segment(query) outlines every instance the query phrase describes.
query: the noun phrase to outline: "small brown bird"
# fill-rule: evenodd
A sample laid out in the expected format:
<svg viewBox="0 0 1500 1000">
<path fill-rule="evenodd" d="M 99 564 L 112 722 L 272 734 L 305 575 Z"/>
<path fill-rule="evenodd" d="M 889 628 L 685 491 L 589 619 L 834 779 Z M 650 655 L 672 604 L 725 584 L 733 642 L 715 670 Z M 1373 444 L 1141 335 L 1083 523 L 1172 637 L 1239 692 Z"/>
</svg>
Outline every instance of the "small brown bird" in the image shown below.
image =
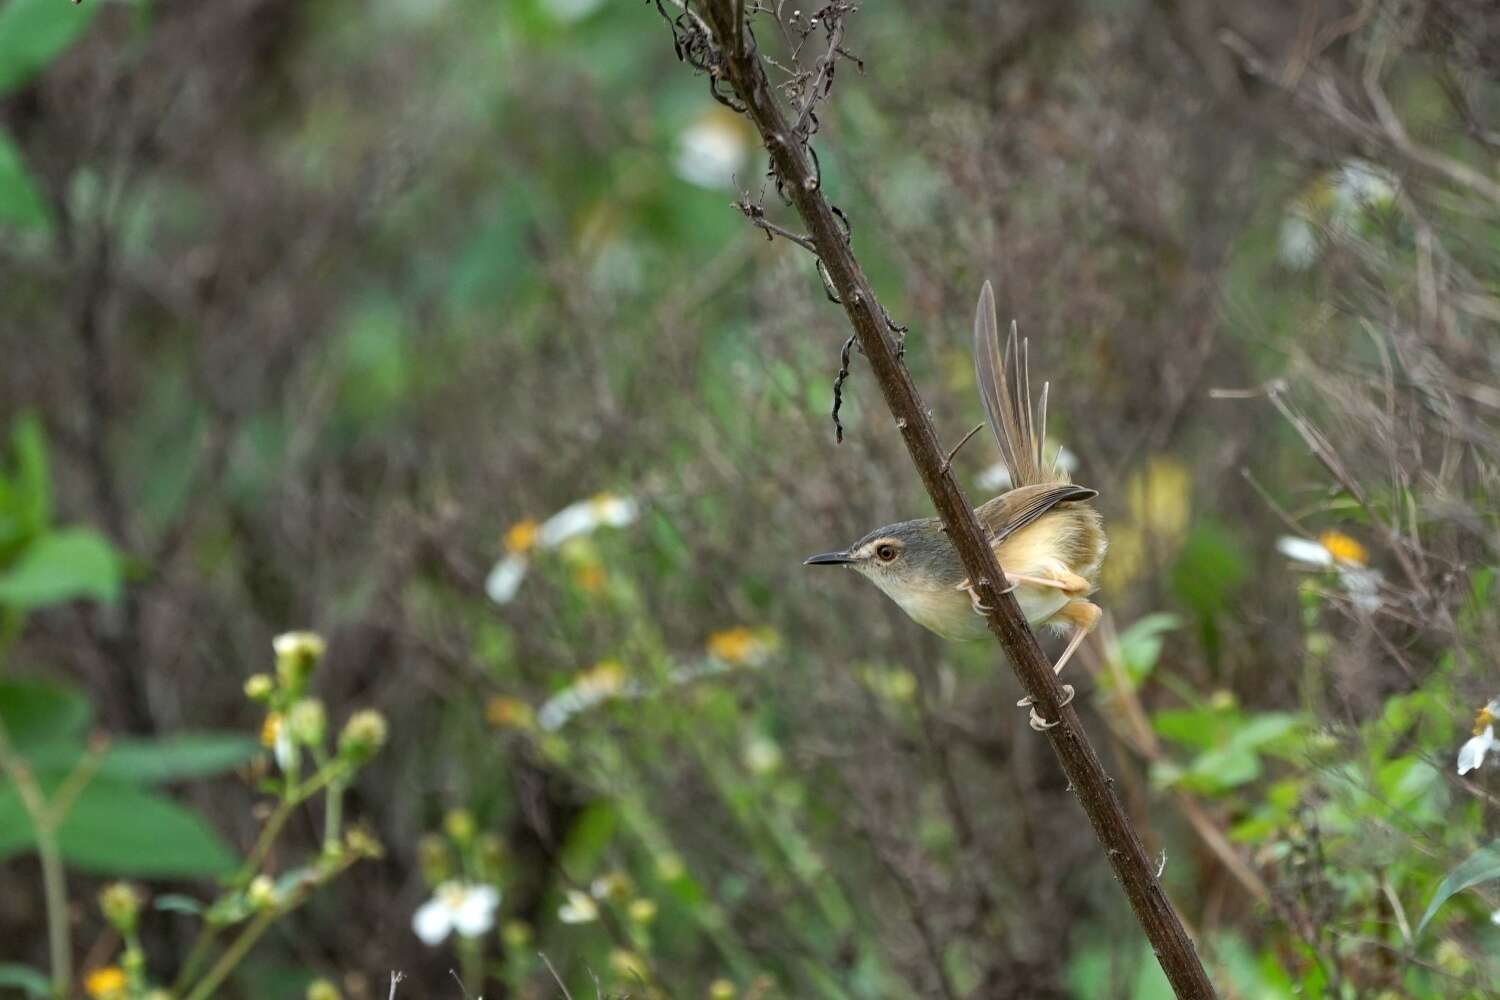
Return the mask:
<svg viewBox="0 0 1500 1000">
<path fill-rule="evenodd" d="M 1043 385 L 1037 414 L 1033 413 L 1027 341 L 1018 344 L 1014 322 L 1002 353 L 993 290 L 987 281 L 980 294 L 975 322 L 975 370 L 988 422 L 1010 475 L 1013 488 L 979 506 L 975 511 L 1028 623 L 1072 632 L 1070 641 L 1053 667 L 1059 673 L 1102 614 L 1087 598 L 1094 591 L 1107 543 L 1099 513 L 1088 503 L 1098 492 L 1070 483 L 1055 463 L 1044 460 L 1048 385 Z M 986 635 L 986 623 L 961 561 L 938 518 L 923 518 L 890 525 L 874 530 L 846 549 L 807 558 L 807 565 L 842 565 L 859 571 L 896 602 L 914 621 L 949 639 L 974 639 Z M 1031 710 L 1033 729 L 1051 726 Z M 1014 388 L 1007 367 L 1015 363 Z"/>
</svg>

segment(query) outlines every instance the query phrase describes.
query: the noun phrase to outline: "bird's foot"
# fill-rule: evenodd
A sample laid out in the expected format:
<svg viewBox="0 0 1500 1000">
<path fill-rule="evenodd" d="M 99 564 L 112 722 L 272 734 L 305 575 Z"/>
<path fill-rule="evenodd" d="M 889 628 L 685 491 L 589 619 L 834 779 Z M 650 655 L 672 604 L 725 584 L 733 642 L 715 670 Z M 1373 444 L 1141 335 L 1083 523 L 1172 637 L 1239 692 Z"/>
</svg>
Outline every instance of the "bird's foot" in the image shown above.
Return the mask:
<svg viewBox="0 0 1500 1000">
<path fill-rule="evenodd" d="M 1017 702 L 1018 707 L 1031 707 L 1028 721 L 1031 728 L 1036 731 L 1043 732 L 1057 726 L 1060 720 L 1046 721 L 1035 709 L 1032 697 L 1028 696 Z M 1057 707 L 1061 708 L 1067 706 L 1073 701 L 1076 692 L 1073 685 L 1062 685 L 1064 696 Z"/>
<path fill-rule="evenodd" d="M 979 597 L 977 591 L 972 583 L 966 581 L 957 588 L 963 590 L 968 594 L 972 608 L 977 615 L 984 617 L 988 615 L 993 609 L 992 607 L 983 603 Z"/>
</svg>

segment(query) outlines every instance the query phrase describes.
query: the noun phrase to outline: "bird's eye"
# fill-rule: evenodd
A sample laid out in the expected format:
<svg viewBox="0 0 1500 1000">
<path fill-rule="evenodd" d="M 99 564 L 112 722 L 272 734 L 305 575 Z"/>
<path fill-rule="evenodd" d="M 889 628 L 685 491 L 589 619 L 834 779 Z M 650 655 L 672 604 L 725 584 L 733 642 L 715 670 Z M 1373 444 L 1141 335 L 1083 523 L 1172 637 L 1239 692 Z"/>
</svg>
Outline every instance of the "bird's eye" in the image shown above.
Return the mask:
<svg viewBox="0 0 1500 1000">
<path fill-rule="evenodd" d="M 878 558 L 884 562 L 889 562 L 895 559 L 897 554 L 896 548 L 887 542 L 878 546 L 875 551 Z"/>
</svg>

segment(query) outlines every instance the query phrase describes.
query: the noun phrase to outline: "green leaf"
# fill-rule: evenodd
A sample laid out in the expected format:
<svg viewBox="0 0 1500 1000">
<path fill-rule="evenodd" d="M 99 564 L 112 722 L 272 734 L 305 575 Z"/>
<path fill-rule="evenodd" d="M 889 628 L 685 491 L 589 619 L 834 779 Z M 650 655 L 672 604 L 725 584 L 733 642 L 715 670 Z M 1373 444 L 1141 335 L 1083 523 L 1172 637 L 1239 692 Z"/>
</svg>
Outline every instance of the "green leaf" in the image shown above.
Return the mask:
<svg viewBox="0 0 1500 1000">
<path fill-rule="evenodd" d="M 82 790 L 57 832 L 60 853 L 69 865 L 96 874 L 141 877 L 182 877 L 224 874 L 236 864 L 235 854 L 199 816 L 166 797 L 130 785 L 96 778 Z M 0 861 L 34 848 L 35 833 L 13 786 L 0 789 Z M 50 782 L 49 795 L 55 790 L 56 782 Z"/>
<path fill-rule="evenodd" d="M 10 226 L 19 229 L 50 229 L 50 219 L 45 203 L 32 181 L 20 151 L 6 132 L 0 129 L 0 226 Z"/>
<path fill-rule="evenodd" d="M 0 963 L 0 987 L 9 987 L 21 990 L 25 995 L 33 997 L 48 997 L 52 995 L 52 984 L 45 974 L 32 967 L 14 963 Z"/>
<path fill-rule="evenodd" d="M 1450 871 L 1440 883 L 1417 928 L 1419 936 L 1440 907 L 1452 896 L 1479 883 L 1500 878 L 1500 840 L 1496 840 L 1489 845 L 1477 851 Z"/>
<path fill-rule="evenodd" d="M 99 3 L 58 3 L 53 0 L 9 0 L 0 9 L 0 94 L 10 90 L 25 82 L 48 65 L 68 47 L 87 27 L 99 9 Z"/>
<path fill-rule="evenodd" d="M 134 783 L 158 783 L 211 776 L 225 772 L 253 757 L 259 750 L 259 743 L 239 733 L 174 733 L 158 740 L 120 740 L 111 744 L 99 768 L 98 777 Z M 71 769 L 85 751 L 79 745 L 59 745 L 30 757 L 33 769 L 64 774 Z"/>
<path fill-rule="evenodd" d="M 1251 718 L 1233 732 L 1231 739 L 1233 745 L 1246 749 L 1255 749 L 1281 738 L 1293 730 L 1297 724 L 1297 718 L 1287 713 L 1270 712 L 1259 714 Z"/>
<path fill-rule="evenodd" d="M 1164 640 L 1164 634 L 1179 627 L 1182 621 L 1178 616 L 1167 613 L 1157 613 L 1140 618 L 1118 636 L 1118 650 L 1125 672 L 1135 684 L 1141 683 L 1150 673 L 1158 660 Z"/>
<path fill-rule="evenodd" d="M 567 833 L 561 853 L 561 862 L 564 870 L 572 872 L 590 872 L 596 866 L 615 833 L 619 817 L 614 807 L 608 803 L 597 802 L 584 809 Z"/>
<path fill-rule="evenodd" d="M 13 566 L 0 575 L 0 604 L 10 604 L 23 609 L 31 609 L 82 598 L 113 602 L 118 597 L 121 584 L 120 559 L 111 544 L 97 533 L 87 529 L 64 529 L 41 537 L 27 547 Z"/>
<path fill-rule="evenodd" d="M 178 913 L 195 916 L 200 915 L 206 910 L 203 903 L 195 898 L 187 895 L 170 893 L 157 896 L 151 904 L 157 911 Z"/>
<path fill-rule="evenodd" d="M 50 525 L 52 504 L 50 475 L 45 434 L 40 421 L 35 414 L 29 412 L 18 418 L 12 431 L 12 448 L 15 459 L 14 494 L 15 514 L 18 524 L 25 536 L 42 535 Z M 3 168 L 0 168 L 0 189 L 4 189 Z"/>
<path fill-rule="evenodd" d="M 91 707 L 84 697 L 69 687 L 36 680 L 0 680 L 0 722 L 4 723 L 10 739 L 19 752 L 29 757 L 32 750 L 45 745 L 68 742 L 85 728 L 91 716 Z"/>
<path fill-rule="evenodd" d="M 1183 785 L 1197 791 L 1213 792 L 1235 787 L 1250 782 L 1261 774 L 1261 766 L 1258 756 L 1252 751 L 1232 744 L 1226 747 L 1210 750 L 1198 756 L 1192 763 L 1182 781 Z"/>
</svg>

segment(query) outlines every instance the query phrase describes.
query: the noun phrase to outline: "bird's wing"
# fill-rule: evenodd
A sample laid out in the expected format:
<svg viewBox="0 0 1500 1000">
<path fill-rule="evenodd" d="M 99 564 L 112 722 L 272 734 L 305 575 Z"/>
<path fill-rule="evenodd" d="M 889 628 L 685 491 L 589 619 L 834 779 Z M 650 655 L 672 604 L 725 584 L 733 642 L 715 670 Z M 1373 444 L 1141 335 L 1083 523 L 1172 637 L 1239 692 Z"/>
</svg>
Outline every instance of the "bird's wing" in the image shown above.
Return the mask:
<svg viewBox="0 0 1500 1000">
<path fill-rule="evenodd" d="M 1018 349 L 1016 326 L 1011 324 L 1007 343 L 1002 351 L 994 295 L 990 282 L 986 281 L 979 297 L 975 321 L 974 354 L 976 376 L 989 426 L 997 441 L 1014 487 L 1021 487 L 1054 482 L 1060 478 L 1055 469 L 1043 460 L 1043 449 L 1045 440 L 1048 385 L 1044 383 L 1037 413 L 1033 412 L 1027 341 L 1021 340 Z M 1008 369 L 1013 360 L 1016 367 L 1013 387 Z"/>
<path fill-rule="evenodd" d="M 1036 520 L 1061 502 L 1089 500 L 1098 495 L 1096 490 L 1071 484 L 1041 484 L 1011 490 L 989 501 L 977 508 L 976 515 L 990 536 L 991 543 L 995 544 Z"/>
</svg>

